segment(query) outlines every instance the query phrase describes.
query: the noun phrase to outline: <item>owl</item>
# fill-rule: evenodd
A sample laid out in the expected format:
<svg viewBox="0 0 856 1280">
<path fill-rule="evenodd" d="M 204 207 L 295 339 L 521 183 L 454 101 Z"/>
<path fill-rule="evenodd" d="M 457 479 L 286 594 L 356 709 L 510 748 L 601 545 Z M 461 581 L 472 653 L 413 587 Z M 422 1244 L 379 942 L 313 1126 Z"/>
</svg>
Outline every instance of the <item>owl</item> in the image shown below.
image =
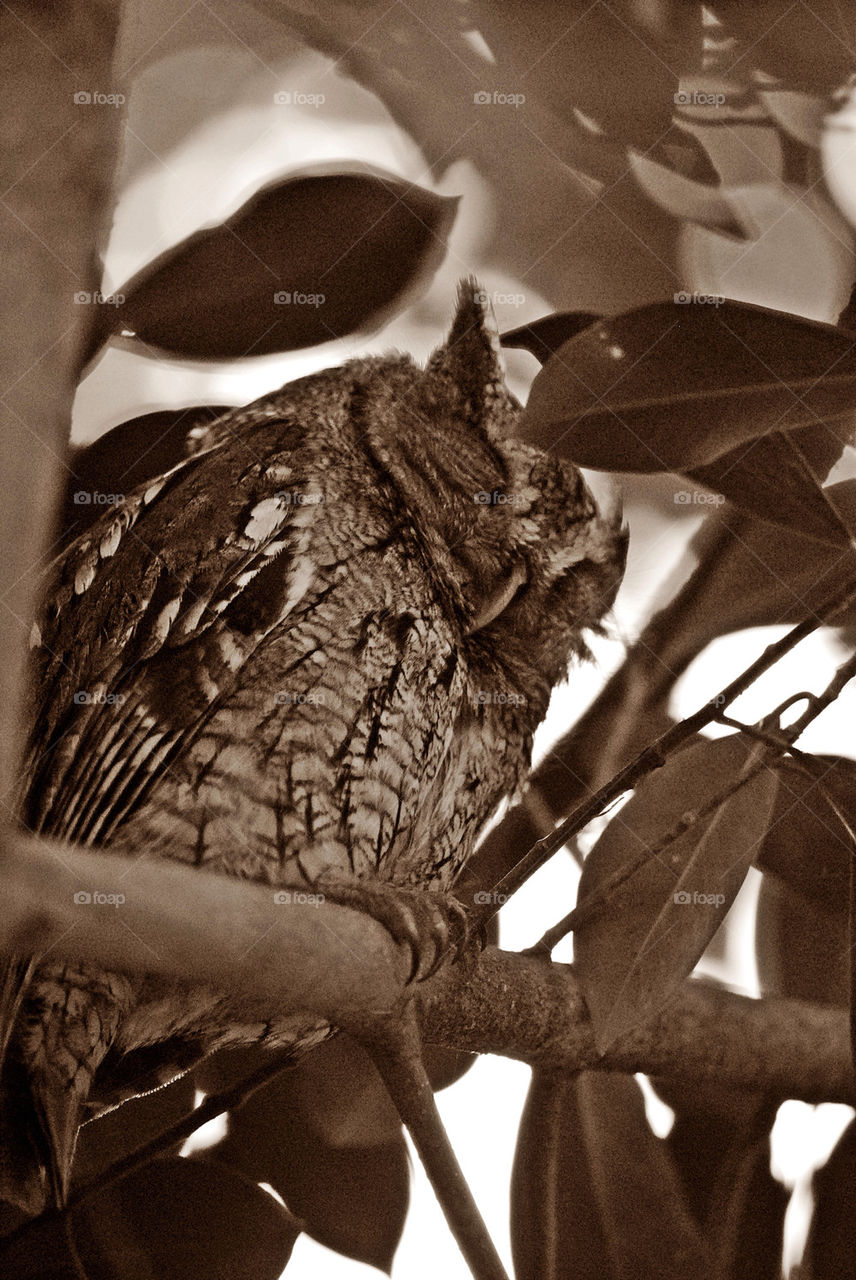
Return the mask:
<svg viewBox="0 0 856 1280">
<path fill-rule="evenodd" d="M 276 887 L 322 883 L 331 874 L 346 883 L 449 890 L 489 817 L 525 780 L 535 731 L 572 659 L 586 655 L 585 631 L 599 626 L 620 582 L 625 542 L 618 518 L 602 516 L 576 467 L 514 440 L 520 406 L 507 389 L 486 301 L 475 280 L 462 283 L 450 336 L 421 369 L 407 354 L 362 359 L 299 380 L 219 419 L 197 437 L 188 460 L 124 498 L 70 545 L 55 565 L 33 646 L 31 733 L 21 811 L 29 830 L 109 850 L 118 858 L 167 858 Z M 232 996 L 46 957 L 25 957 L 7 966 L 0 989 L 0 1047 L 6 1046 L 0 1094 L 0 1194 L 32 1213 L 66 1198 L 77 1129 L 99 1106 L 185 1068 L 216 1047 L 252 1043 L 302 1051 L 330 1031 L 294 1014 L 260 1026 Z"/>
</svg>

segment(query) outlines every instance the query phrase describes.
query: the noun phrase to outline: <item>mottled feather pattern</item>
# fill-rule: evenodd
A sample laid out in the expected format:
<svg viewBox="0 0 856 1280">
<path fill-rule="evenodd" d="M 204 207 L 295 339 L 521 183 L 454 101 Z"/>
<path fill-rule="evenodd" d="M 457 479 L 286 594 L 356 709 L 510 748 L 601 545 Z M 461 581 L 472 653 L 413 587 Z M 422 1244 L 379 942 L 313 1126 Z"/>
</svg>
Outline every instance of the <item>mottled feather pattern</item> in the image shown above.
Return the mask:
<svg viewBox="0 0 856 1280">
<path fill-rule="evenodd" d="M 34 651 L 34 725 L 26 768 L 24 812 L 32 829 L 108 848 L 123 857 L 164 857 L 278 886 L 314 882 L 327 873 L 417 887 L 449 888 L 488 818 L 525 780 L 535 730 L 572 657 L 585 655 L 584 630 L 598 626 L 620 580 L 624 543 L 615 519 L 601 519 L 578 471 L 512 439 L 519 407 L 505 387 L 496 339 L 477 285 L 466 282 L 448 341 L 421 370 L 405 355 L 361 360 L 300 380 L 195 434 L 195 455 L 100 518 L 57 564 Z M 143 979 L 120 979 L 113 1023 L 101 1006 L 108 977 L 93 968 L 45 962 L 31 979 L 11 1042 L 5 1084 L 27 1082 L 43 1134 L 74 1127 L 107 1049 L 129 1052 L 179 1036 L 198 1040 L 200 1047 L 257 1040 L 303 1047 L 325 1033 L 323 1025 L 286 1019 L 263 1027 L 222 996 Z M 75 1043 L 83 1074 L 50 1044 Z M 32 1177 L 26 1194 L 1 1179 L 6 1194 L 37 1204 Z M 54 1183 L 67 1175 L 68 1150 Z"/>
</svg>

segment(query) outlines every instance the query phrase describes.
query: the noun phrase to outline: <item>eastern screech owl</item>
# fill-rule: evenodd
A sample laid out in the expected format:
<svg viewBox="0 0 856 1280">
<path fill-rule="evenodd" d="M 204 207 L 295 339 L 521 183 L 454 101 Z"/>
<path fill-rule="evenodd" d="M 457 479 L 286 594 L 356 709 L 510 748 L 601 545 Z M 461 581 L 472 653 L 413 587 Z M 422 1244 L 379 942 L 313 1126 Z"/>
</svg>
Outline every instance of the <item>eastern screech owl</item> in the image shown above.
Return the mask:
<svg viewBox="0 0 856 1280">
<path fill-rule="evenodd" d="M 30 829 L 132 856 L 166 857 L 276 886 L 326 871 L 413 886 L 450 887 L 487 818 L 527 774 L 532 740 L 553 688 L 611 603 L 621 575 L 624 542 L 615 519 L 602 519 L 576 467 L 513 440 L 518 404 L 505 387 L 498 345 L 476 283 L 464 282 L 450 336 L 422 370 L 406 355 L 361 359 L 298 381 L 216 421 L 193 456 L 104 515 L 60 557 L 34 648 L 35 705 L 23 811 Z M 3 1076 L 0 1193 L 31 1210 L 64 1196 L 78 1124 L 122 1076 L 122 1065 L 185 1045 L 184 1066 L 212 1046 L 244 1041 L 303 1047 L 327 1032 L 289 1018 L 262 1027 L 242 1019 L 227 997 L 47 959 L 10 965 L 3 988 L 9 1044 Z"/>
</svg>

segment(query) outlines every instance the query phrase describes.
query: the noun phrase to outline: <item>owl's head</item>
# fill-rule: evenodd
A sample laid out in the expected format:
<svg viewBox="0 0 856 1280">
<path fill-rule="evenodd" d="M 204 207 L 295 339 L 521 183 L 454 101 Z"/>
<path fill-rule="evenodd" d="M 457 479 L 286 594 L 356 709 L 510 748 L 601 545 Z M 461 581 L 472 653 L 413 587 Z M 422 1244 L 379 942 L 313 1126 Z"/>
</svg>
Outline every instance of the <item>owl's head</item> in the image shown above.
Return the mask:
<svg viewBox="0 0 856 1280">
<path fill-rule="evenodd" d="M 571 655 L 585 652 L 584 631 L 597 627 L 612 603 L 622 576 L 626 542 L 617 513 L 602 516 L 578 469 L 571 462 L 529 446 L 514 437 L 521 407 L 507 388 L 499 342 L 488 298 L 475 280 L 461 282 L 456 312 L 448 338 L 420 372 L 410 361 L 377 369 L 385 387 L 372 393 L 389 396 L 389 409 L 367 413 L 365 443 L 394 482 L 429 554 L 438 582 L 472 647 L 503 652 L 536 669 L 550 685 L 563 677 Z"/>
</svg>

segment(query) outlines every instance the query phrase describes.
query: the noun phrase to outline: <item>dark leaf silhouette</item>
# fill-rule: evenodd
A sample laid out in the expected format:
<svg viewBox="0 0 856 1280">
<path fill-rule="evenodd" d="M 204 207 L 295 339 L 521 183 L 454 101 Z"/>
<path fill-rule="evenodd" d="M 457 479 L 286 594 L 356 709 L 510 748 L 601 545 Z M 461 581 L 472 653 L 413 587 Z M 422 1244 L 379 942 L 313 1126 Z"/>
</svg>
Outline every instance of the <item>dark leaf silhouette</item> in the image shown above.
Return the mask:
<svg viewBox="0 0 856 1280">
<path fill-rule="evenodd" d="M 75 1152 L 74 1171 L 75 1187 L 85 1186 L 116 1161 L 143 1147 L 193 1111 L 195 1103 L 195 1088 L 192 1076 L 188 1073 L 173 1083 L 126 1102 L 87 1124 L 81 1130 Z"/>
<path fill-rule="evenodd" d="M 723 494 L 737 505 L 774 523 L 778 530 L 784 527 L 837 546 L 848 545 L 855 529 L 847 516 L 847 508 L 839 509 L 836 504 L 837 494 L 832 486 L 829 490 L 822 488 L 823 480 L 842 452 L 843 445 L 835 430 L 821 423 L 788 432 L 777 431 L 744 444 L 706 465 L 689 470 L 687 474 Z"/>
<path fill-rule="evenodd" d="M 578 333 L 599 321 L 601 317 L 595 313 L 583 312 L 562 312 L 548 315 L 521 327 L 509 331 L 501 336 L 502 345 L 512 348 L 527 350 L 543 363 L 553 354 Z"/>
<path fill-rule="evenodd" d="M 238 1173 L 211 1162 L 167 1156 L 126 1177 L 98 1197 L 71 1212 L 71 1227 L 76 1249 L 84 1262 L 87 1280 L 172 1280 L 209 1280 L 212 1276 L 227 1275 L 234 1280 L 279 1280 L 300 1230 L 300 1224 L 270 1195 Z"/>
<path fill-rule="evenodd" d="M 596 121 L 609 136 L 649 147 L 660 142 L 670 126 L 678 83 L 678 67 L 693 65 L 701 52 L 701 17 L 690 5 L 682 12 L 672 7 L 669 21 L 644 17 L 639 6 L 623 1 L 610 7 L 575 3 L 557 8 L 545 0 L 527 6 L 526 21 L 509 22 L 509 6 L 480 4 L 475 19 L 512 87 L 533 85 L 554 110 L 571 119 L 576 108 Z"/>
<path fill-rule="evenodd" d="M 388 1272 L 401 1234 L 409 1200 L 409 1165 L 406 1145 L 397 1120 L 394 1137 L 389 1137 L 389 1115 L 384 1112 L 378 1124 L 378 1143 L 366 1145 L 373 1116 L 378 1121 L 377 1098 L 370 1096 L 370 1115 L 356 1120 L 345 1118 L 341 1102 L 330 1096 L 320 1067 L 313 1072 L 307 1066 L 314 1054 L 307 1055 L 295 1069 L 301 1073 L 295 1086 L 289 1070 L 255 1093 L 230 1117 L 228 1135 L 205 1153 L 255 1181 L 268 1182 L 301 1220 L 305 1231 L 332 1249 Z M 257 1059 L 243 1051 L 217 1055 L 209 1071 L 196 1077 L 203 1087 L 221 1088 L 227 1080 L 245 1075 Z M 312 1081 L 324 1095 L 317 1107 L 312 1096 Z M 336 1137 L 333 1143 L 319 1133 L 319 1129 Z"/>
<path fill-rule="evenodd" d="M 761 1095 L 711 1081 L 686 1083 L 673 1078 L 652 1081 L 660 1097 L 674 1110 L 675 1118 L 666 1143 L 693 1213 L 702 1226 L 720 1265 L 714 1273 L 723 1280 L 780 1280 L 783 1223 L 789 1195 L 770 1173 L 770 1132 L 778 1107 L 777 1100 L 770 1102 Z"/>
<path fill-rule="evenodd" d="M 849 582 L 856 584 L 856 554 L 844 547 L 832 554 L 829 547 L 792 529 L 780 528 L 728 506 L 707 518 L 692 544 L 699 562 L 682 594 L 682 609 L 670 622 L 667 636 L 669 666 L 681 670 L 684 652 L 692 657 L 718 636 L 754 626 L 798 623 L 813 615 L 825 599 Z M 829 487 L 829 493 L 846 524 L 856 526 L 856 481 L 847 481 Z M 853 605 L 831 620 L 832 626 L 856 622 L 856 609 Z"/>
<path fill-rule="evenodd" d="M 853 1213 L 854 1196 L 856 1192 L 856 1123 L 851 1121 L 836 1145 L 825 1166 L 816 1173 L 813 1182 L 815 1209 L 805 1252 L 804 1263 L 808 1276 L 824 1280 L 850 1280 L 853 1273 L 853 1260 L 856 1255 L 856 1220 Z"/>
<path fill-rule="evenodd" d="M 439 265 L 457 205 L 456 199 L 441 197 L 390 175 L 353 172 L 294 177 L 261 190 L 221 226 L 201 230 L 147 266 L 117 292 L 124 303 L 99 307 L 100 326 L 95 349 L 114 331 L 132 330 L 142 341 L 189 359 L 232 359 L 297 349 L 329 341 L 379 321 L 402 302 L 403 293 Z"/>
<path fill-rule="evenodd" d="M 769 826 L 758 855 L 758 867 L 780 877 L 786 884 L 816 905 L 843 915 L 848 905 L 850 862 L 854 854 L 852 842 L 834 808 L 839 810 L 852 827 L 856 828 L 856 762 L 846 758 L 815 756 L 810 774 L 793 760 L 783 759 L 776 766 L 780 782 Z"/>
<path fill-rule="evenodd" d="M 743 784 L 716 808 L 706 811 L 720 794 L 732 786 L 758 761 L 760 748 L 740 735 L 699 742 L 670 757 L 661 769 L 644 779 L 624 808 L 612 820 L 585 861 L 578 898 L 583 903 L 628 867 L 638 868 L 610 894 L 608 906 L 575 932 L 575 958 L 600 1047 L 605 1048 L 623 1033 L 651 1019 L 696 964 L 738 892 L 766 830 L 778 783 L 775 774 L 766 768 Z"/>
<path fill-rule="evenodd" d="M 80 535 L 107 508 L 107 498 L 117 500 L 137 486 L 175 466 L 187 456 L 186 444 L 188 433 L 196 427 L 206 426 L 228 410 L 229 406 L 196 406 L 183 409 L 168 409 L 142 415 L 115 426 L 88 446 L 78 448 L 68 460 L 69 475 L 61 521 L 61 537 L 63 541 Z"/>
<path fill-rule="evenodd" d="M 664 1280 L 679 1275 L 687 1280 L 710 1275 L 710 1262 L 705 1245 L 687 1206 L 667 1148 L 649 1129 L 639 1086 L 630 1077 L 584 1072 L 566 1079 L 534 1075 L 522 1118 L 512 1175 L 512 1246 L 517 1280 Z"/>
<path fill-rule="evenodd" d="M 836 913 L 818 905 L 779 879 L 765 876 L 760 889 L 756 920 L 756 950 L 758 970 L 763 990 L 797 998 L 845 1006 L 849 1005 L 848 946 L 848 923 L 846 909 Z"/>
<path fill-rule="evenodd" d="M 732 59 L 767 72 L 793 88 L 828 92 L 845 82 L 852 71 L 852 51 L 853 31 L 850 11 L 835 0 L 812 0 L 812 5 L 792 4 L 787 0 L 765 0 L 749 5 L 737 0 L 716 0 L 709 7 L 724 25 L 723 36 L 735 36 L 739 43 L 730 55 Z"/>
<path fill-rule="evenodd" d="M 742 444 L 774 431 L 791 430 L 835 418 L 852 418 L 856 377 L 856 339 L 835 327 L 727 299 L 720 306 L 678 302 L 647 305 L 589 327 L 561 347 L 534 380 L 520 432 L 530 442 L 561 452 L 583 466 L 620 471 L 689 471 L 708 464 Z M 839 435 L 844 442 L 850 429 L 842 424 Z"/>
</svg>

